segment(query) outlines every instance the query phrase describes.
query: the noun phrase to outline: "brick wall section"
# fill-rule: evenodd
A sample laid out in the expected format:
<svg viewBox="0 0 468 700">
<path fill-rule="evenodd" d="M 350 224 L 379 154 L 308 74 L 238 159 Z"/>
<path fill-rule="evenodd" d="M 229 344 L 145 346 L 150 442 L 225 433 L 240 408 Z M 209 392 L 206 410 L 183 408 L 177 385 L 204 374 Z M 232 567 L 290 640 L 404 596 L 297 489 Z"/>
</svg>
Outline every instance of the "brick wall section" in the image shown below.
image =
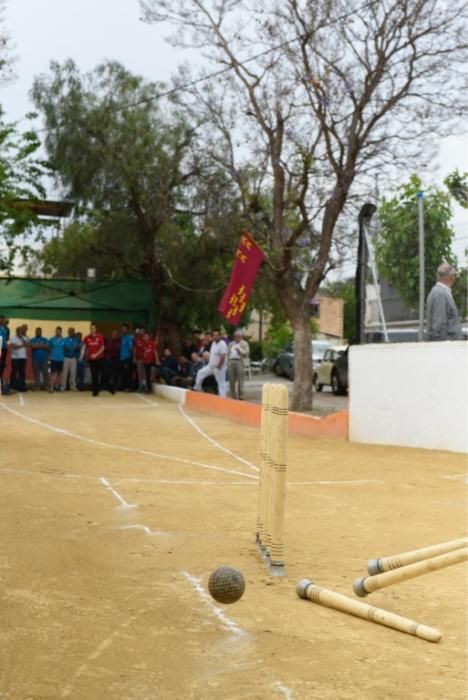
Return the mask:
<svg viewBox="0 0 468 700">
<path fill-rule="evenodd" d="M 319 303 L 319 315 L 320 333 L 332 339 L 342 339 L 344 330 L 344 300 L 340 298 L 335 298 L 317 294 L 316 299 Z M 254 310 L 251 315 L 249 324 L 245 329 L 246 335 L 250 337 L 254 340 L 259 340 L 260 331 L 259 316 L 258 311 Z M 271 316 L 267 313 L 263 313 L 261 332 L 262 339 L 265 339 Z"/>
<path fill-rule="evenodd" d="M 343 339 L 344 310 L 344 300 L 340 298 L 334 298 L 318 294 L 316 298 L 319 303 L 319 317 L 320 333 L 338 339 Z"/>
</svg>

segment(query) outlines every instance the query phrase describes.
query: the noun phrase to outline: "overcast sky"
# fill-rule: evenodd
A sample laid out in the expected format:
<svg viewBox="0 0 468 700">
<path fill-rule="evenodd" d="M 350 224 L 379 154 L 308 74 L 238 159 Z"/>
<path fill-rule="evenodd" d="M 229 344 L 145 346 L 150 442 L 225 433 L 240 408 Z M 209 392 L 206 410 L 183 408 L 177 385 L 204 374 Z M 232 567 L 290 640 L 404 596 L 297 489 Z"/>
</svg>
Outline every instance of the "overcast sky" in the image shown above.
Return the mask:
<svg viewBox="0 0 468 700">
<path fill-rule="evenodd" d="M 160 25 L 148 25 L 140 21 L 139 0 L 6 0 L 5 25 L 12 38 L 16 60 L 15 66 L 16 80 L 0 89 L 0 102 L 9 119 L 18 120 L 33 108 L 28 96 L 34 77 L 47 71 L 50 60 L 62 61 L 69 57 L 73 58 L 81 70 L 89 70 L 104 59 L 116 59 L 132 71 L 156 81 L 168 81 L 180 61 L 187 61 L 186 52 L 179 53 L 165 42 L 167 30 Z M 452 169 L 468 170 L 468 134 L 444 139 L 440 148 L 439 156 L 431 169 L 431 181 L 439 184 Z M 457 206 L 455 220 L 456 232 L 455 252 L 461 259 L 468 242 L 468 216 L 461 208 Z M 202 59 L 192 54 L 191 62 Z"/>
</svg>

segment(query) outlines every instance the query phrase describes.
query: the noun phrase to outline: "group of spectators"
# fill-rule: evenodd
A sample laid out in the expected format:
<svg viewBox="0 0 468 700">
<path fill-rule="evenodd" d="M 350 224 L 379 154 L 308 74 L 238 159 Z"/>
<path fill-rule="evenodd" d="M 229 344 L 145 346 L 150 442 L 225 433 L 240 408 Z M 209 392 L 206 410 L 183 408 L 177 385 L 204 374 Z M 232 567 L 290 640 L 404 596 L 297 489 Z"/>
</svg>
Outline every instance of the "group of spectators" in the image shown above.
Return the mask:
<svg viewBox="0 0 468 700">
<path fill-rule="evenodd" d="M 169 377 L 167 383 L 200 391 L 213 391 L 223 397 L 227 396 L 227 383 L 229 378 L 229 393 L 232 398 L 244 400 L 244 391 L 245 373 L 250 361 L 250 351 L 248 343 L 242 336 L 241 331 L 235 330 L 231 341 L 222 335 L 219 329 L 199 334 L 195 334 L 183 344 L 181 362 L 184 368 L 184 376 L 180 376 L 180 364 L 178 376 Z"/>
<path fill-rule="evenodd" d="M 227 373 L 229 373 L 230 396 L 243 400 L 245 369 L 249 362 L 249 345 L 240 332 L 236 330 L 231 341 L 222 337 L 218 329 L 204 333 L 196 332 L 182 344 L 181 353 L 177 358 L 168 346 L 159 354 L 157 344 L 145 328 L 137 327 L 132 333 L 128 324 L 123 324 L 120 331 L 114 330 L 107 340 L 92 323 L 89 334 L 84 336 L 70 327 L 66 336 L 58 325 L 52 338 L 45 338 L 40 327 L 36 328 L 34 336 L 28 337 L 26 324 L 16 328 L 14 335 L 10 335 L 8 320 L 0 316 L 1 353 L 0 358 L 0 379 L 3 394 L 26 391 L 26 364 L 30 352 L 34 381 L 34 389 L 51 392 L 84 391 L 89 369 L 93 397 L 103 389 L 113 394 L 118 390 L 151 393 L 154 380 L 169 385 L 227 395 Z M 8 353 L 10 353 L 10 377 L 4 377 Z"/>
</svg>

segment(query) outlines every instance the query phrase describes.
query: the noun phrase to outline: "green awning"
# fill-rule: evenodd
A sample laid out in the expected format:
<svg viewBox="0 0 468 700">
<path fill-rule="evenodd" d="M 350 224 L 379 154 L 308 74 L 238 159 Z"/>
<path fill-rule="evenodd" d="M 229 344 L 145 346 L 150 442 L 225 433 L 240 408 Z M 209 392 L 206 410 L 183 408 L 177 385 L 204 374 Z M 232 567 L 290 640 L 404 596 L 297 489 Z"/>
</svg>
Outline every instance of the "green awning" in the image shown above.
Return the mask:
<svg viewBox="0 0 468 700">
<path fill-rule="evenodd" d="M 81 280 L 26 278 L 0 278 L 0 314 L 13 318 L 41 319 L 46 320 L 122 321 L 143 323 L 148 326 L 154 324 L 155 310 L 149 283 L 145 280 L 127 280 L 92 282 Z"/>
</svg>

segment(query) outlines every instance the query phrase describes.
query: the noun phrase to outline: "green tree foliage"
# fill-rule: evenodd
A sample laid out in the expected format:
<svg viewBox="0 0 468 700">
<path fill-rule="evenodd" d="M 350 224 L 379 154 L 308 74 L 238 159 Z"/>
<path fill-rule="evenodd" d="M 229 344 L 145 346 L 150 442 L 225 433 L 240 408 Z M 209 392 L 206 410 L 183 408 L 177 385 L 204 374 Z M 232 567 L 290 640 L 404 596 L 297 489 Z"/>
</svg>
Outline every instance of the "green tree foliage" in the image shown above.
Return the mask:
<svg viewBox="0 0 468 700">
<path fill-rule="evenodd" d="M 468 319 L 468 267 L 465 265 L 457 270 L 457 275 L 452 290 L 453 296 L 461 318 L 464 319 Z"/>
<path fill-rule="evenodd" d="M 34 231 L 36 240 L 41 238 L 41 225 L 28 203 L 43 198 L 45 193 L 42 184 L 42 178 L 47 172 L 47 166 L 37 155 L 39 144 L 37 136 L 32 130 L 26 130 L 23 134 L 19 131 L 17 125 L 5 122 L 2 108 L 0 106 L 0 272 L 11 272 L 19 256 L 26 260 L 31 252 L 29 242 L 23 239 L 24 234 Z M 13 78 L 13 62 L 10 37 L 4 25 L 4 17 L 5 1 L 0 0 L 0 86 Z"/>
<path fill-rule="evenodd" d="M 236 202 L 225 186 L 226 178 L 218 178 L 212 173 L 213 182 L 203 178 L 203 162 L 192 157 L 196 133 L 177 112 L 163 111 L 157 98 L 161 87 L 132 74 L 118 63 L 106 62 L 83 76 L 71 60 L 61 65 L 53 62 L 50 75 L 36 79 L 33 89 L 34 101 L 44 117 L 47 130 L 45 144 L 59 183 L 66 191 L 66 196 L 76 202 L 76 221 L 61 238 L 50 242 L 41 253 L 43 268 L 56 273 L 82 275 L 87 266 L 95 267 L 101 277 L 142 277 L 150 280 L 163 334 L 174 343 L 182 331 L 214 321 L 217 303 L 235 247 L 230 239 L 240 230 L 236 225 Z"/>
<path fill-rule="evenodd" d="M 461 173 L 456 169 L 443 180 L 450 194 L 460 206 L 467 210 L 468 206 L 468 172 Z M 465 264 L 463 267 L 458 269 L 458 273 L 452 291 L 460 313 L 461 317 L 465 319 L 468 318 L 468 269 Z M 468 249 L 465 249 L 465 259 L 468 255 Z"/>
<path fill-rule="evenodd" d="M 291 325 L 288 321 L 282 322 L 275 320 L 273 320 L 269 327 L 265 341 L 263 343 L 263 348 L 264 356 L 271 359 L 287 347 L 294 339 L 294 334 Z M 309 322 L 311 335 L 312 338 L 316 337 L 319 331 L 319 324 L 316 318 L 311 318 Z"/>
<path fill-rule="evenodd" d="M 448 189 L 452 197 L 456 200 L 458 204 L 464 208 L 468 208 L 468 172 L 460 173 L 457 168 L 445 178 L 444 183 Z"/>
<path fill-rule="evenodd" d="M 395 286 L 401 297 L 410 308 L 417 308 L 419 301 L 418 211 L 417 195 L 422 189 L 422 183 L 418 175 L 412 175 L 408 181 L 399 187 L 397 195 L 389 199 L 383 198 L 379 211 L 381 230 L 375 241 L 376 259 L 380 275 L 388 280 Z M 424 191 L 425 257 L 425 288 L 428 292 L 435 282 L 435 270 L 441 262 L 456 263 L 451 250 L 451 245 L 454 234 L 450 221 L 452 215 L 449 194 L 437 188 L 429 188 Z"/>
<path fill-rule="evenodd" d="M 48 171 L 47 164 L 36 155 L 40 144 L 36 134 L 32 131 L 19 132 L 15 124 L 5 124 L 0 115 L 0 270 L 8 272 L 12 270 L 18 254 L 26 261 L 31 253 L 31 240 L 24 240 L 24 234 L 32 232 L 36 241 L 42 239 L 43 226 L 29 205 L 33 202 L 44 198 L 45 192 L 42 182 Z"/>
<path fill-rule="evenodd" d="M 328 283 L 319 290 L 325 295 L 332 297 L 344 299 L 344 327 L 343 331 L 345 339 L 349 341 L 355 337 L 356 333 L 356 308 L 355 285 L 354 278 L 346 280 L 339 280 Z"/>
</svg>

